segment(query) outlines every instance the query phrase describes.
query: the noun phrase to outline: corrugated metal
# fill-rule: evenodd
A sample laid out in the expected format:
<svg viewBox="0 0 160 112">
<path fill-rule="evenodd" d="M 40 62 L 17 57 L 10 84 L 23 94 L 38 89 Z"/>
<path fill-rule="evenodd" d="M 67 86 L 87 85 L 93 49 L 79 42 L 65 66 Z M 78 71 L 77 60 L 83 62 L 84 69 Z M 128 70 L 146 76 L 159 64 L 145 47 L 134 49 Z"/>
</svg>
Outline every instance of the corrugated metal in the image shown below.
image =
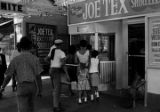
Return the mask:
<svg viewBox="0 0 160 112">
<path fill-rule="evenodd" d="M 116 78 L 115 79 L 116 73 L 116 62 L 114 61 L 101 61 L 100 64 L 100 83 L 107 84 L 109 84 L 114 83 Z"/>
</svg>

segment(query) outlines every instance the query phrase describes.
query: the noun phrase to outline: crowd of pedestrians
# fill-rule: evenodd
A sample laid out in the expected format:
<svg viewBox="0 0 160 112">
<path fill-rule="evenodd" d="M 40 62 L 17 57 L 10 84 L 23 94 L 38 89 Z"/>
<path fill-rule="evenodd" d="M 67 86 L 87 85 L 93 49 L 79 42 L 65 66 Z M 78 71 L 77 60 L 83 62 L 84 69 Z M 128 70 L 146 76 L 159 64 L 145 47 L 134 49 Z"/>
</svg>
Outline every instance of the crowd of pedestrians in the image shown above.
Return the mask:
<svg viewBox="0 0 160 112">
<path fill-rule="evenodd" d="M 53 46 L 51 46 L 50 50 L 47 56 L 44 60 L 50 62 L 50 66 L 49 73 L 51 81 L 52 86 L 53 106 L 53 112 L 60 112 L 64 111 L 61 105 L 60 99 L 61 85 L 61 80 L 65 73 L 66 81 L 70 81 L 69 88 L 71 95 L 75 95 L 76 92 L 72 88 L 72 82 L 76 82 L 76 91 L 78 91 L 77 97 L 77 101 L 79 104 L 86 103 L 89 99 L 92 101 L 99 98 L 98 86 L 99 82 L 99 66 L 98 51 L 88 49 L 88 44 L 86 40 L 81 40 L 78 48 L 72 44 L 69 48 L 68 52 L 66 53 L 62 50 L 62 46 L 63 42 L 61 39 L 56 39 Z M 3 79 L 5 73 L 5 79 L 0 81 L 0 94 L 2 95 L 3 91 L 4 91 L 6 86 L 13 77 L 13 91 L 17 90 L 17 100 L 18 112 L 34 112 L 34 98 L 37 94 L 37 96 L 41 96 L 42 89 L 42 85 L 41 76 L 43 72 L 43 69 L 39 61 L 38 57 L 31 53 L 31 50 L 33 45 L 30 39 L 24 36 L 17 45 L 17 47 L 14 53 L 12 53 L 12 59 L 7 69 L 5 60 L 2 53 L 1 54 L 0 62 L 0 66 L 4 65 L 4 72 L 1 71 Z"/>
</svg>

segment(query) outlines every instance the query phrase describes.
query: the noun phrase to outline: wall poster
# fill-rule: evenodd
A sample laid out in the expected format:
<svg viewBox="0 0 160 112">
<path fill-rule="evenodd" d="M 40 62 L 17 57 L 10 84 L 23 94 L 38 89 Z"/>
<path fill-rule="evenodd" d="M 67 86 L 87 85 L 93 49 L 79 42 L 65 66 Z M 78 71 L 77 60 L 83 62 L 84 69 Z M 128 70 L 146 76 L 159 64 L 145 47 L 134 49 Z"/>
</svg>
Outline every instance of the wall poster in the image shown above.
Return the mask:
<svg viewBox="0 0 160 112">
<path fill-rule="evenodd" d="M 160 65 L 160 19 L 158 18 L 154 18 L 152 19 L 153 18 L 149 19 L 149 65 Z"/>
<path fill-rule="evenodd" d="M 53 42 L 55 38 L 56 26 L 52 25 L 41 24 L 33 23 L 27 23 L 26 25 L 26 29 L 27 35 L 32 41 L 34 45 L 33 52 L 33 53 L 39 57 L 41 63 L 44 65 L 47 64 L 44 62 L 44 58 L 48 55 L 50 47 L 53 45 Z"/>
</svg>

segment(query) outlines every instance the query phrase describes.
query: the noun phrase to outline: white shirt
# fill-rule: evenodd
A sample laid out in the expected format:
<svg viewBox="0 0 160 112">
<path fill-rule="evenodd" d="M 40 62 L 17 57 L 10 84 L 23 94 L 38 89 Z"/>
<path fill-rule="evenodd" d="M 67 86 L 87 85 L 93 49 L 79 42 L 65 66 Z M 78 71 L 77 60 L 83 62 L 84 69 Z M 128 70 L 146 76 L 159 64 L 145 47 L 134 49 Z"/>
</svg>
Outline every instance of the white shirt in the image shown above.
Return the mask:
<svg viewBox="0 0 160 112">
<path fill-rule="evenodd" d="M 51 54 L 52 49 L 56 48 L 56 46 L 54 45 L 52 46 L 51 47 L 48 55 L 50 58 Z"/>
<path fill-rule="evenodd" d="M 80 54 L 78 50 L 76 54 L 81 64 L 82 63 L 88 63 L 89 57 L 89 50 L 87 50 L 84 54 Z"/>
<path fill-rule="evenodd" d="M 64 52 L 63 51 L 59 49 L 55 49 L 55 52 L 53 60 L 51 60 L 51 64 L 50 67 L 59 68 L 62 66 L 61 59 L 65 58 L 66 56 Z"/>
<path fill-rule="evenodd" d="M 99 67 L 99 59 L 97 58 L 91 58 L 89 70 L 89 73 L 92 73 L 99 72 L 98 67 L 99 69 L 98 65 Z"/>
</svg>

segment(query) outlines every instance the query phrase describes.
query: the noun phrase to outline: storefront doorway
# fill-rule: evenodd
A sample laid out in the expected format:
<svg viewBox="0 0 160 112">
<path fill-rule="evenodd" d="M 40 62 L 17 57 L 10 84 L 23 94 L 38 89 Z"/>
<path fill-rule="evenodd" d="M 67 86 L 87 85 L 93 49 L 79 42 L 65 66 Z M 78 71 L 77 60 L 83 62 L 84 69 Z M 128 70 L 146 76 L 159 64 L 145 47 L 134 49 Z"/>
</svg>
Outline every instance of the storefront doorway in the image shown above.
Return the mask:
<svg viewBox="0 0 160 112">
<path fill-rule="evenodd" d="M 128 85 L 130 86 L 133 82 L 137 76 L 137 75 L 144 79 L 145 77 L 145 24 L 143 23 L 140 23 L 136 24 L 129 24 L 128 27 Z"/>
</svg>

